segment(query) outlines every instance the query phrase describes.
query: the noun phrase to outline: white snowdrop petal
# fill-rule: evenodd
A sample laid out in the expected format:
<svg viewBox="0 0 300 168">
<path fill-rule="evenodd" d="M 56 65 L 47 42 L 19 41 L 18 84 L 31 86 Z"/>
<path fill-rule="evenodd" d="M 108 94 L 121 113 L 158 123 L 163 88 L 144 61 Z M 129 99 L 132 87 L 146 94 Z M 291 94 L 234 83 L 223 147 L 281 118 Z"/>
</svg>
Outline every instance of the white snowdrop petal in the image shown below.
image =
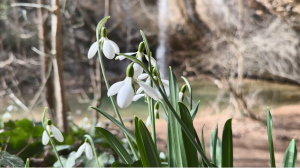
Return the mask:
<svg viewBox="0 0 300 168">
<path fill-rule="evenodd" d="M 122 53 L 126 55 L 132 55 L 137 53 L 135 52 L 130 52 L 128 53 Z"/>
<path fill-rule="evenodd" d="M 159 99 L 159 95 L 157 94 L 155 89 L 150 86 L 146 84 L 141 82 L 137 82 L 143 89 L 147 94 L 148 95 L 155 100 L 158 100 Z"/>
<path fill-rule="evenodd" d="M 113 41 L 112 40 L 108 40 L 109 42 L 112 46 L 116 54 L 119 54 L 120 52 L 118 45 Z"/>
<path fill-rule="evenodd" d="M 143 72 L 143 68 L 139 65 L 136 63 L 133 64 L 134 72 L 134 79 L 138 78 L 138 76 L 140 76 Z"/>
<path fill-rule="evenodd" d="M 128 107 L 131 103 L 134 96 L 134 91 L 132 87 L 132 78 L 128 77 L 125 79 L 125 83 L 124 85 L 119 91 L 117 97 L 117 103 L 119 107 L 124 108 Z"/>
<path fill-rule="evenodd" d="M 80 157 L 82 154 L 85 148 L 86 144 L 87 143 L 83 143 L 78 149 L 76 153 L 76 158 Z"/>
<path fill-rule="evenodd" d="M 51 127 L 52 131 L 52 132 L 54 136 L 59 142 L 63 142 L 64 140 L 64 138 L 62 134 L 59 129 L 58 129 L 54 126 L 52 124 L 52 129 Z"/>
<path fill-rule="evenodd" d="M 85 148 L 85 152 L 88 159 L 91 160 L 93 158 L 93 154 L 92 149 L 89 143 L 87 143 Z"/>
<path fill-rule="evenodd" d="M 182 102 L 183 97 L 183 93 L 181 92 L 179 92 L 179 102 Z"/>
<path fill-rule="evenodd" d="M 115 52 L 113 47 L 108 40 L 109 39 L 104 39 L 103 50 L 104 55 L 109 59 L 113 59 L 115 55 Z"/>
<path fill-rule="evenodd" d="M 136 101 L 145 96 L 145 94 L 138 94 L 134 96 L 132 100 L 135 101 Z"/>
<path fill-rule="evenodd" d="M 92 58 L 93 57 L 94 57 L 97 52 L 98 48 L 97 42 L 94 42 L 89 49 L 88 54 L 88 59 Z"/>
<path fill-rule="evenodd" d="M 165 85 L 163 86 L 169 86 L 169 80 L 161 79 L 163 84 Z"/>
<path fill-rule="evenodd" d="M 44 131 L 42 137 L 42 141 L 43 145 L 47 145 L 49 141 L 49 137 L 46 131 Z"/>
<path fill-rule="evenodd" d="M 146 121 L 146 125 L 148 128 L 151 124 L 150 116 L 149 115 Z"/>
<path fill-rule="evenodd" d="M 140 94 L 143 90 L 143 88 L 141 86 L 136 92 L 136 94 Z"/>
<path fill-rule="evenodd" d="M 137 77 L 139 78 L 137 79 L 143 80 L 147 78 L 148 76 L 148 74 L 147 73 L 143 73 Z"/>
<path fill-rule="evenodd" d="M 117 60 L 122 60 L 126 58 L 125 56 L 118 56 L 114 59 Z"/>
<path fill-rule="evenodd" d="M 156 66 L 156 60 L 152 57 L 150 57 L 151 63 L 151 65 Z M 149 62 L 148 57 L 147 55 L 144 55 L 147 61 Z"/>
<path fill-rule="evenodd" d="M 122 88 L 125 83 L 124 81 L 119 81 L 121 82 L 118 82 L 112 85 L 109 89 L 107 93 L 108 98 L 109 97 L 114 95 L 118 93 L 121 88 Z"/>
</svg>

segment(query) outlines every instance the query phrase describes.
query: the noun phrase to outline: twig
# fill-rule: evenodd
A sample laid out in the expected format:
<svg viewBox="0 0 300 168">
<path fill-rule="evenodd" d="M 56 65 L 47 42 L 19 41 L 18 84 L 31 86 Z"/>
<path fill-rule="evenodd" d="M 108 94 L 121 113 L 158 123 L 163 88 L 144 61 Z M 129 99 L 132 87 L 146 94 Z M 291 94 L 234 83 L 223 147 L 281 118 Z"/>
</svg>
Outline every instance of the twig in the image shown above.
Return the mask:
<svg viewBox="0 0 300 168">
<path fill-rule="evenodd" d="M 13 3 L 12 2 L 11 7 L 20 7 L 18 6 L 25 7 L 31 7 L 40 8 L 44 8 L 51 12 L 53 12 L 53 11 L 49 5 L 44 5 L 32 3 Z"/>
<path fill-rule="evenodd" d="M 4 151 L 6 151 L 10 138 L 9 136 L 6 143 L 6 144 L 3 150 Z"/>
</svg>

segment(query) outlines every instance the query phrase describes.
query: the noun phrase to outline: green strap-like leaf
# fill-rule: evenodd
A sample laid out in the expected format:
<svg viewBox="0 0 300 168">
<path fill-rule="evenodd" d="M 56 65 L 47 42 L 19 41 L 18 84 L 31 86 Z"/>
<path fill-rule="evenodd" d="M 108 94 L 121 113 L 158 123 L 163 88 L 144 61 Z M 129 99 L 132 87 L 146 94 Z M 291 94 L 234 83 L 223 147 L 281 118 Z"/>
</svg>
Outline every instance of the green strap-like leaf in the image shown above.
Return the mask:
<svg viewBox="0 0 300 168">
<path fill-rule="evenodd" d="M 222 167 L 222 144 L 221 140 L 217 137 L 217 141 L 216 152 L 216 163 L 217 167 Z"/>
<path fill-rule="evenodd" d="M 142 120 L 135 116 L 134 119 L 134 131 L 137 143 L 137 146 L 139 150 L 143 167 L 161 167 L 160 159 L 158 154 L 157 149 L 153 142 L 150 134 L 147 128 L 144 124 Z"/>
<path fill-rule="evenodd" d="M 89 107 L 99 112 L 100 113 L 116 125 L 126 134 L 127 134 L 130 139 L 135 143 L 136 143 L 136 141 L 134 137 L 130 131 L 122 124 L 113 117 L 111 116 L 107 113 L 95 107 Z"/>
<path fill-rule="evenodd" d="M 198 111 L 198 106 L 199 108 L 200 101 L 198 101 L 194 106 L 190 112 L 190 113 L 192 117 L 192 119 L 193 121 Z"/>
<path fill-rule="evenodd" d="M 270 161 L 271 167 L 276 167 L 275 161 L 274 150 L 273 144 L 272 133 L 272 116 L 271 116 L 269 108 L 267 108 L 267 124 L 268 140 L 269 145 Z"/>
<path fill-rule="evenodd" d="M 202 145 L 202 147 L 205 154 L 206 152 L 205 145 L 204 134 L 204 130 L 203 132 L 204 128 L 205 124 L 204 124 L 201 131 Z"/>
<path fill-rule="evenodd" d="M 199 166 L 197 152 L 196 148 L 190 142 L 190 141 L 185 133 L 183 131 L 182 136 L 185 148 L 185 152 L 187 160 L 188 167 L 197 167 Z M 195 132 L 191 115 L 190 115 L 189 111 L 185 105 L 183 103 L 179 102 L 178 103 L 178 104 L 180 108 L 180 112 L 181 118 L 184 124 L 186 125 L 190 132 Z M 201 146 L 201 144 L 200 141 L 197 142 L 200 143 L 199 146 Z M 194 133 L 194 137 L 196 138 L 196 135 Z M 197 138 L 199 140 L 198 137 Z"/>
<path fill-rule="evenodd" d="M 233 167 L 233 149 L 232 132 L 232 128 L 231 123 L 232 119 L 228 119 L 225 124 L 223 129 L 222 142 L 222 167 Z"/>
<path fill-rule="evenodd" d="M 168 143 L 168 148 L 174 148 L 169 151 L 172 151 L 172 153 L 168 153 L 168 156 L 172 156 L 169 159 L 169 163 L 172 162 L 177 164 L 171 166 L 182 167 L 188 167 L 187 161 L 187 157 L 185 151 L 185 146 L 184 146 L 182 129 L 179 124 L 174 115 L 170 110 L 169 108 L 168 117 L 168 122 L 171 124 L 168 124 L 168 132 L 169 130 L 168 135 L 172 134 L 171 137 L 172 145 Z M 180 116 L 180 112 L 178 103 L 179 95 L 179 90 L 177 81 L 176 77 L 172 71 L 173 70 L 169 69 L 169 80 L 170 98 L 170 102 L 171 104 L 178 116 Z"/>
<path fill-rule="evenodd" d="M 142 165 L 143 163 L 143 167 L 150 167 L 150 164 L 148 159 L 147 156 L 144 144 L 143 145 L 143 141 L 140 133 L 138 121 L 139 119 L 138 117 L 134 116 L 134 133 L 138 150 L 140 154 Z"/>
<path fill-rule="evenodd" d="M 217 124 L 215 129 L 213 133 L 212 146 L 212 160 L 213 164 L 217 165 L 216 164 L 217 162 L 217 153 L 216 155 L 217 149 L 217 145 L 218 131 L 218 124 Z"/>
<path fill-rule="evenodd" d="M 149 163 L 151 167 L 160 167 L 162 166 L 160 160 L 159 155 L 157 149 L 157 148 L 154 143 L 151 137 L 150 133 L 144 123 L 140 118 L 138 122 L 139 127 L 139 131 L 144 145 Z"/>
<path fill-rule="evenodd" d="M 132 159 L 126 150 L 115 136 L 105 129 L 100 127 L 95 127 L 95 129 L 99 130 L 106 139 L 117 154 L 124 163 L 129 164 L 133 163 L 133 161 Z"/>
<path fill-rule="evenodd" d="M 287 149 L 286 150 L 283 161 L 282 167 L 297 167 L 297 150 L 296 146 L 295 141 L 296 140 L 292 139 Z"/>
</svg>

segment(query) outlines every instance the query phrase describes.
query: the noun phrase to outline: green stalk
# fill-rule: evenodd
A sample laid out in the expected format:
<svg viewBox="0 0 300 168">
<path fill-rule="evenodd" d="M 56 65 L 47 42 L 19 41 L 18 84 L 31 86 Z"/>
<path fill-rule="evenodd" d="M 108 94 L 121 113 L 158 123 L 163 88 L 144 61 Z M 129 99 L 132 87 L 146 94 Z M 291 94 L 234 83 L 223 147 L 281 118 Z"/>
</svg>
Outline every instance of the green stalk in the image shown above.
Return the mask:
<svg viewBox="0 0 300 168">
<path fill-rule="evenodd" d="M 107 91 L 110 87 L 105 71 L 104 64 L 102 58 L 100 45 L 101 45 L 99 41 L 99 33 L 104 22 L 105 21 L 109 18 L 111 17 L 109 16 L 108 16 L 104 18 L 98 23 L 96 31 L 96 36 L 98 47 L 98 54 L 101 67 L 101 69 L 103 76 L 107 89 Z M 124 125 L 123 121 L 119 112 L 117 108 L 116 103 L 113 97 L 111 95 L 110 99 L 111 101 L 116 114 L 121 124 Z M 130 147 L 137 161 L 138 159 L 139 161 L 138 155 L 134 147 L 130 138 L 125 134 L 125 136 L 127 139 Z"/>
<path fill-rule="evenodd" d="M 156 146 L 156 136 L 155 121 L 155 117 L 153 105 L 153 101 L 151 97 L 150 99 L 149 95 L 147 98 L 148 102 L 148 107 L 149 115 L 151 123 L 151 132 L 153 141 L 155 146 Z"/>
<path fill-rule="evenodd" d="M 98 158 L 94 144 L 93 140 L 92 140 L 91 136 L 90 136 L 86 134 L 86 135 L 83 136 L 86 138 L 88 138 L 89 141 L 93 150 L 94 155 L 96 159 L 97 165 L 99 168 L 100 168 L 100 164 L 99 163 Z"/>
<path fill-rule="evenodd" d="M 52 139 L 50 135 L 50 134 L 46 128 L 45 123 L 46 123 L 45 118 L 46 120 L 46 113 L 48 108 L 46 107 L 44 110 L 42 121 L 44 123 L 42 124 L 44 129 L 46 132 L 49 138 L 52 148 L 53 148 L 57 158 L 58 158 L 58 160 L 62 168 L 63 168 L 63 165 L 60 158 L 55 146 L 55 144 Z"/>
</svg>

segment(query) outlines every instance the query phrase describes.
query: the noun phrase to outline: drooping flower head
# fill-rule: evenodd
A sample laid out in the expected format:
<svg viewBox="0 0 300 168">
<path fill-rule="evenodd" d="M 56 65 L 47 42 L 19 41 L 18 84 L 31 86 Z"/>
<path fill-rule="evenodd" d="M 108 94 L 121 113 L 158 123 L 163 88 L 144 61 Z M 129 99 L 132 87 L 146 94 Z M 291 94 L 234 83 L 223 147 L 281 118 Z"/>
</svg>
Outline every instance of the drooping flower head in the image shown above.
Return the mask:
<svg viewBox="0 0 300 168">
<path fill-rule="evenodd" d="M 142 62 L 143 62 L 144 56 L 149 63 L 148 56 L 143 53 L 144 49 L 145 49 L 145 45 L 144 42 L 141 42 L 139 45 L 138 50 L 137 52 L 123 53 L 126 55 L 131 55 L 136 54 L 136 58 Z M 139 75 L 141 75 L 143 73 L 143 69 L 139 64 L 135 63 L 134 64 L 134 78 L 137 79 Z M 152 66 L 156 66 L 156 61 L 152 56 L 150 57 L 151 63 Z M 126 57 L 121 55 L 116 57 L 116 60 L 122 60 L 126 58 Z"/>
<path fill-rule="evenodd" d="M 196 103 L 192 100 L 191 99 L 190 97 L 185 95 L 185 93 L 187 85 L 185 84 L 184 84 L 181 89 L 179 93 L 179 102 L 183 102 L 186 97 L 186 99 L 190 104 L 192 101 L 192 106 L 196 105 L 194 104 Z"/>
<path fill-rule="evenodd" d="M 126 78 L 122 81 L 116 83 L 112 85 L 109 89 L 107 94 L 109 97 L 114 95 L 117 94 L 117 103 L 119 107 L 124 108 L 128 107 L 131 103 L 133 99 L 135 92 L 134 80 L 133 76 L 134 74 L 133 63 L 131 63 L 127 68 L 126 74 Z M 154 89 L 150 86 L 142 82 L 136 81 L 145 92 L 151 97 L 156 100 L 160 99 L 159 98 L 158 95 Z"/>
<path fill-rule="evenodd" d="M 49 134 L 50 134 L 50 137 L 48 136 L 47 132 L 46 131 L 45 129 L 42 136 L 42 142 L 45 146 L 46 145 L 49 143 L 49 140 L 51 136 L 52 137 L 53 137 L 60 142 L 63 142 L 64 140 L 62 133 L 54 126 L 52 125 L 52 121 L 49 119 L 47 119 L 46 124 L 46 128 Z"/>
<path fill-rule="evenodd" d="M 82 154 L 84 150 L 85 152 L 86 156 L 90 161 L 93 157 L 93 154 L 91 146 L 88 142 L 88 139 L 86 138 L 84 143 L 79 147 L 76 153 L 76 158 L 80 157 Z"/>
<path fill-rule="evenodd" d="M 109 59 L 113 59 L 115 55 L 115 54 L 119 54 L 120 52 L 119 48 L 117 44 L 111 40 L 110 41 L 107 37 L 107 31 L 105 27 L 102 27 L 101 32 L 101 36 L 102 36 L 100 40 L 99 41 L 105 57 L 107 57 Z M 94 42 L 91 46 L 88 52 L 88 57 L 89 59 L 94 57 L 98 50 L 98 43 L 96 42 Z"/>
</svg>

